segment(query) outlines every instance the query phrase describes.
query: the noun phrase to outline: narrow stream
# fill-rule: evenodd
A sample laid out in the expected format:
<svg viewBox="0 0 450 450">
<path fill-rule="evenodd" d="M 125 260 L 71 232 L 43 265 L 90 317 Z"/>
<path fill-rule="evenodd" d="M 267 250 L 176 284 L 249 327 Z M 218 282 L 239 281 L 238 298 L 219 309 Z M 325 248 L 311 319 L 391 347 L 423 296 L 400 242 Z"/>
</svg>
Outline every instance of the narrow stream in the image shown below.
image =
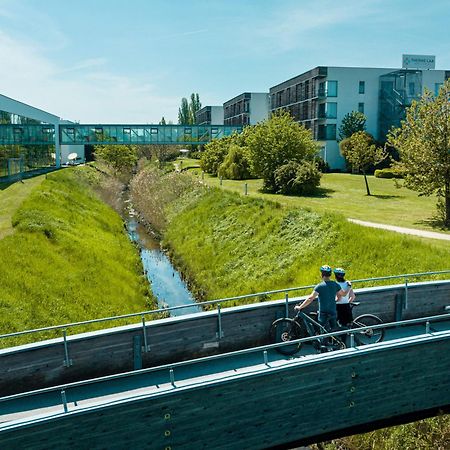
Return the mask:
<svg viewBox="0 0 450 450">
<path fill-rule="evenodd" d="M 195 303 L 195 300 L 179 273 L 172 265 L 170 261 L 161 249 L 159 243 L 147 231 L 144 226 L 138 223 L 131 210 L 127 223 L 127 228 L 130 239 L 138 244 L 145 273 L 151 285 L 151 289 L 158 302 L 160 308 L 185 305 Z M 170 316 L 178 316 L 202 311 L 198 305 L 174 310 L 170 312 Z"/>
</svg>

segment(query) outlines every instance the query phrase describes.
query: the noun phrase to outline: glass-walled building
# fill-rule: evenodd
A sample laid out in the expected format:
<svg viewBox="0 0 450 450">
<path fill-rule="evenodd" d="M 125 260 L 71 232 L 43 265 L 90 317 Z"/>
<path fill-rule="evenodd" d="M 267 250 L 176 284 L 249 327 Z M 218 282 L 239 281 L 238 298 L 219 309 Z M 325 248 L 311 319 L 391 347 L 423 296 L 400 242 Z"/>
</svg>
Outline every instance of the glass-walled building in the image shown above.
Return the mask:
<svg viewBox="0 0 450 450">
<path fill-rule="evenodd" d="M 55 165 L 55 151 L 53 143 L 48 145 L 22 145 L 20 142 L 20 136 L 17 136 L 17 144 L 11 145 L 0 145 L 0 177 L 13 177 L 28 172 L 37 170 Z M 21 115 L 0 110 L 0 125 L 48 125 L 47 123 Z"/>
</svg>

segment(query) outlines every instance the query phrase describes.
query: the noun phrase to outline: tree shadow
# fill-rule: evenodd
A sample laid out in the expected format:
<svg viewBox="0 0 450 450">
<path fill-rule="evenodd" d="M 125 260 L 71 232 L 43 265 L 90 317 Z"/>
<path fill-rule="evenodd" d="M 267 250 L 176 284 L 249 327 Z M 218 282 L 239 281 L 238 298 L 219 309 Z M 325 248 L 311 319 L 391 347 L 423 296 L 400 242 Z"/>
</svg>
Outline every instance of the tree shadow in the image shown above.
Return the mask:
<svg viewBox="0 0 450 450">
<path fill-rule="evenodd" d="M 400 195 L 383 195 L 371 194 L 371 197 L 374 197 L 380 199 L 389 199 L 398 198 L 402 198 L 402 196 Z"/>
<path fill-rule="evenodd" d="M 333 189 L 327 188 L 323 188 L 319 187 L 315 192 L 309 195 L 303 195 L 302 197 L 322 198 L 328 198 L 335 192 L 337 192 Z"/>
<path fill-rule="evenodd" d="M 445 232 L 446 231 L 450 231 L 450 227 L 446 227 L 444 223 L 443 219 L 438 216 L 432 216 L 432 217 L 415 222 L 415 224 L 420 225 L 424 225 L 432 228 L 437 231 Z"/>
</svg>

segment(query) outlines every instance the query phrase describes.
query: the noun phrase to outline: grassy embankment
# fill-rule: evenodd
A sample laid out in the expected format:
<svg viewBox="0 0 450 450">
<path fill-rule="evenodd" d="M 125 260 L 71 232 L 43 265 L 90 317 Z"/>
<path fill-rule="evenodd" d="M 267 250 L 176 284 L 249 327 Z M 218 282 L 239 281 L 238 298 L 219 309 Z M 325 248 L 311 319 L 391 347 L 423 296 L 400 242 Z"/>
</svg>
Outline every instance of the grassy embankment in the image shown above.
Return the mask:
<svg viewBox="0 0 450 450">
<path fill-rule="evenodd" d="M 232 296 L 253 292 L 313 284 L 318 278 L 317 268 L 323 263 L 345 267 L 352 279 L 425 271 L 446 270 L 450 259 L 450 242 L 430 240 L 362 227 L 348 222 L 342 215 L 327 212 L 319 213 L 310 210 L 285 206 L 259 198 L 246 197 L 224 190 L 206 189 L 203 195 L 187 196 L 172 203 L 167 229 L 164 235 L 164 242 L 169 247 L 175 261 L 208 299 Z"/>
<path fill-rule="evenodd" d="M 318 195 L 313 197 L 306 197 L 284 196 L 259 192 L 262 186 L 262 180 L 258 179 L 241 181 L 231 180 L 223 180 L 221 188 L 240 193 L 244 193 L 244 183 L 248 184 L 248 195 L 276 201 L 284 205 L 299 208 L 311 208 L 315 211 L 321 213 L 332 211 L 338 212 L 346 217 L 351 218 L 406 227 L 450 233 L 450 230 L 443 230 L 436 226 L 436 197 L 419 197 L 418 193 L 405 188 L 397 188 L 394 179 L 383 179 L 368 175 L 368 180 L 372 196 L 366 196 L 363 176 L 344 173 L 326 173 L 321 180 L 321 187 Z M 204 173 L 204 180 L 208 185 L 218 187 L 221 180 Z M 201 173 L 200 169 L 194 168 L 188 171 L 199 177 Z M 184 163 L 187 167 L 194 167 L 194 160 L 189 160 Z M 401 186 L 403 180 L 397 180 Z"/>
<path fill-rule="evenodd" d="M 98 199 L 84 181 L 85 177 L 76 170 L 67 169 L 39 179 L 11 186 L 0 192 L 0 205 L 20 205 L 15 212 L 16 206 L 9 208 L 10 222 L 6 211 L 2 220 L 4 237 L 0 241 L 0 275 L 1 285 L 0 308 L 0 334 L 65 323 L 141 311 L 154 306 L 144 277 L 138 253 L 125 234 L 122 220 L 118 214 Z M 10 339 L 0 342 L 1 346 L 9 346 L 25 340 Z M 111 326 L 111 323 L 97 324 L 96 328 Z M 31 191 L 26 192 L 32 183 L 36 183 Z M 76 332 L 88 329 L 79 327 Z M 46 332 L 45 337 L 55 336 Z"/>
</svg>

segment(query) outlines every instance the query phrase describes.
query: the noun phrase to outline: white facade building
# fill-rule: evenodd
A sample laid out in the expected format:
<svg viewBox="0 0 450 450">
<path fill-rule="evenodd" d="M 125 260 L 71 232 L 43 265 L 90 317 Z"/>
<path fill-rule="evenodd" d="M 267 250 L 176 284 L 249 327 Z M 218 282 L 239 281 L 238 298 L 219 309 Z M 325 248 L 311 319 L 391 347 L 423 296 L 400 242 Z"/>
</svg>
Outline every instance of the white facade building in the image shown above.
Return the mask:
<svg viewBox="0 0 450 450">
<path fill-rule="evenodd" d="M 253 125 L 268 118 L 270 105 L 268 93 L 253 93 L 245 92 L 227 101 L 223 104 L 224 112 L 224 125 L 236 125 L 238 126 Z"/>
<path fill-rule="evenodd" d="M 196 112 L 196 125 L 223 125 L 224 121 L 224 110 L 223 106 L 205 106 Z"/>
<path fill-rule="evenodd" d="M 338 139 L 338 130 L 345 115 L 353 111 L 363 112 L 367 119 L 365 129 L 379 141 L 384 141 L 390 126 L 398 126 L 406 108 L 413 99 L 418 99 L 426 88 L 435 93 L 450 75 L 450 71 L 438 70 L 430 70 L 379 68 L 334 67 L 320 66 L 270 88 L 271 112 L 281 109 L 287 109 L 295 119 L 311 130 L 313 136 L 320 144 L 322 157 L 329 165 L 331 169 L 345 169 L 345 162 L 339 151 Z"/>
</svg>

